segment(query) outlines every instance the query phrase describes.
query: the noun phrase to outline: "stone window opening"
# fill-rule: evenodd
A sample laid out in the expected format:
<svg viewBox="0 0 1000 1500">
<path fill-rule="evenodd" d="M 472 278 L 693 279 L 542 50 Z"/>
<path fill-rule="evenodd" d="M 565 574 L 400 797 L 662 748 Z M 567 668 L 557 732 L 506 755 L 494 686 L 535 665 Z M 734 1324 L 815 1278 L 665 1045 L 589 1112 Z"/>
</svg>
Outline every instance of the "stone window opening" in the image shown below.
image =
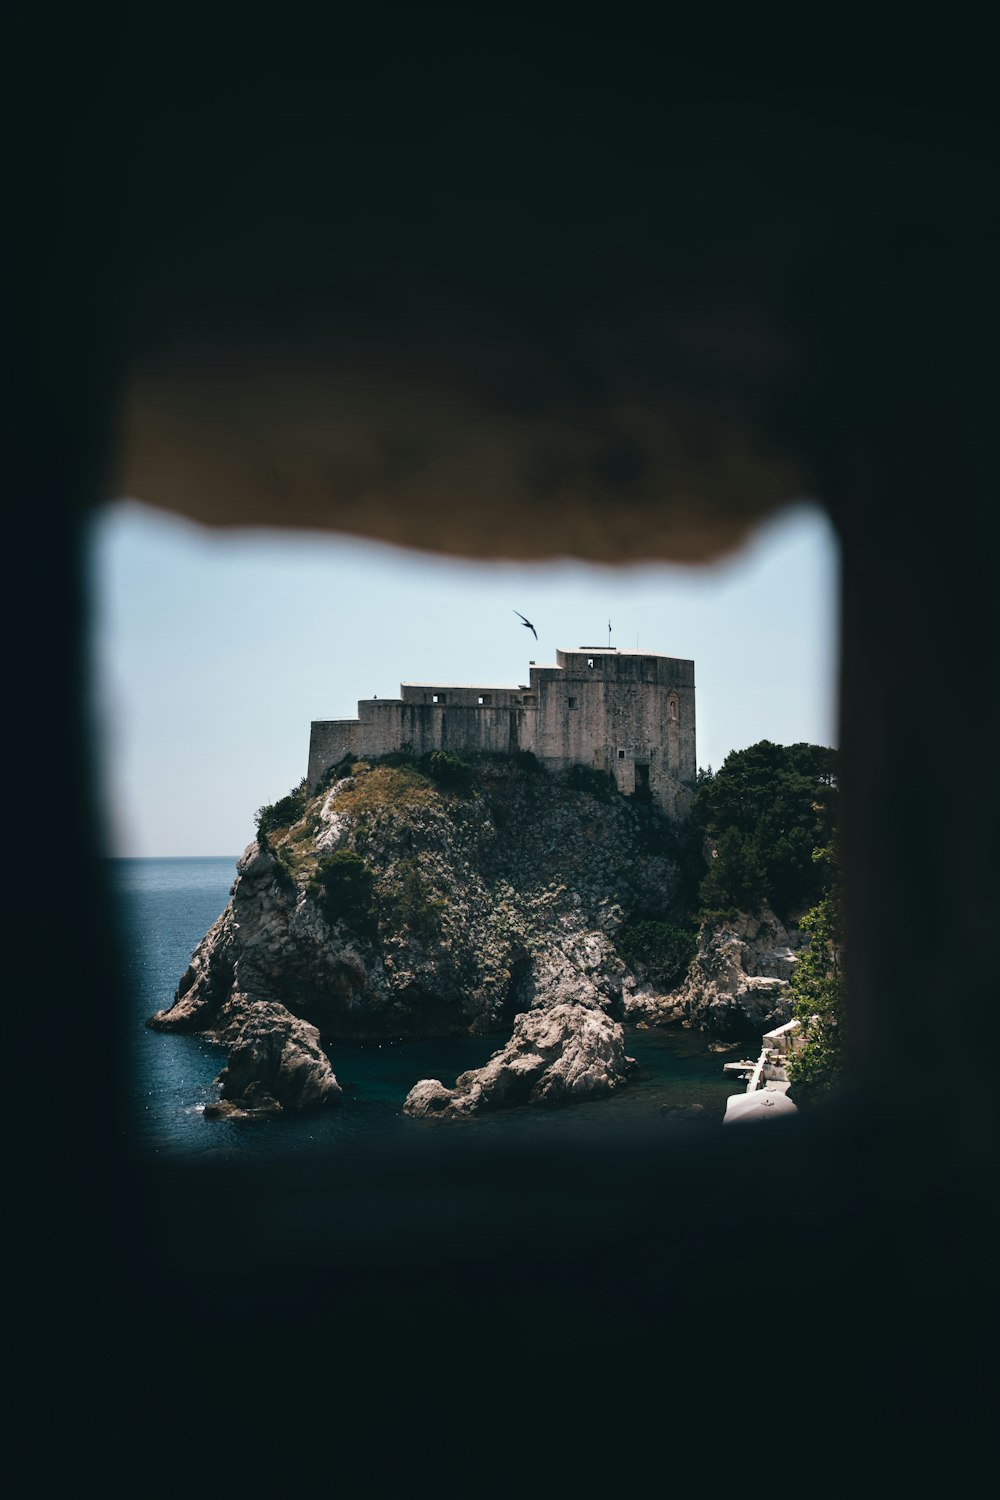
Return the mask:
<svg viewBox="0 0 1000 1500">
<path fill-rule="evenodd" d="M 588 668 L 592 669 L 594 666 L 594 658 L 588 658 L 587 663 Z"/>
<path fill-rule="evenodd" d="M 478 703 L 482 706 L 489 706 L 492 700 L 490 694 L 483 694 L 478 696 Z"/>
<path fill-rule="evenodd" d="M 575 709 L 577 706 L 577 699 L 571 696 L 568 700 L 568 707 L 571 709 Z"/>
<path fill-rule="evenodd" d="M 432 702 L 436 704 L 444 704 L 446 701 L 446 694 L 442 693 L 432 694 Z"/>
<path fill-rule="evenodd" d="M 618 759 L 622 761 L 625 757 L 626 753 L 624 749 L 619 749 L 617 753 L 618 753 Z"/>
</svg>

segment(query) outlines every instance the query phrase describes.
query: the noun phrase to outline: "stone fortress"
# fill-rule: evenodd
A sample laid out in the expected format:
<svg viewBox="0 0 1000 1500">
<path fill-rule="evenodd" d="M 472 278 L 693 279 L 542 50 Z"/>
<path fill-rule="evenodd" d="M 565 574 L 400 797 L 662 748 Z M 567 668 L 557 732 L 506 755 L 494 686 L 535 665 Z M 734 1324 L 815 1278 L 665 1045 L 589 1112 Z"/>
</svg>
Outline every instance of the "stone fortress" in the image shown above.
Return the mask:
<svg viewBox="0 0 1000 1500">
<path fill-rule="evenodd" d="M 307 779 L 313 793 L 327 772 L 349 753 L 360 759 L 402 751 L 417 756 L 429 751 L 512 753 L 530 750 L 547 770 L 563 770 L 579 764 L 609 774 L 623 794 L 648 797 L 670 816 L 684 816 L 689 809 L 696 781 L 694 662 L 639 650 L 583 647 L 556 651 L 556 666 L 530 664 L 529 683 L 504 687 L 402 683 L 399 699 L 361 699 L 356 719 L 312 722 Z"/>
</svg>

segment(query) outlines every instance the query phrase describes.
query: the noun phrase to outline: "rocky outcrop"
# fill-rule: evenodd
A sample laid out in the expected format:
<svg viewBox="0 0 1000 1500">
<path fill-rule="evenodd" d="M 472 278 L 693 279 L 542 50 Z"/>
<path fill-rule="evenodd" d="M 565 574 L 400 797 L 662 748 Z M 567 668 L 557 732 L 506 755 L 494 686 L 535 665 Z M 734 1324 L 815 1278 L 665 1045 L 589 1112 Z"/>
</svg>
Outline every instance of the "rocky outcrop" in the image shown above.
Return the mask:
<svg viewBox="0 0 1000 1500">
<path fill-rule="evenodd" d="M 484 1067 L 461 1074 L 451 1090 L 437 1080 L 422 1080 L 410 1091 L 404 1106 L 405 1112 L 416 1117 L 456 1118 L 516 1104 L 558 1105 L 606 1095 L 622 1085 L 636 1066 L 625 1054 L 623 1027 L 597 1008 L 562 1002 L 518 1017 L 510 1041 Z"/>
<path fill-rule="evenodd" d="M 788 981 L 803 937 L 769 912 L 704 923 L 684 982 L 665 994 L 637 962 L 631 971 L 615 949 L 619 929 L 652 910 L 670 914 L 678 881 L 671 825 L 658 812 L 580 777 L 552 776 L 505 758 L 483 761 L 462 787 L 444 787 L 412 764 L 358 766 L 311 800 L 300 799 L 296 820 L 270 830 L 244 851 L 227 907 L 197 947 L 171 1006 L 149 1019 L 153 1028 L 205 1032 L 230 1048 L 220 1079 L 220 1101 L 205 1112 L 258 1118 L 284 1110 L 329 1106 L 342 1097 L 327 1051 L 342 1039 L 382 1039 L 478 1032 L 510 1035 L 486 1066 L 462 1075 L 451 1089 L 435 1079 L 415 1083 L 404 1106 L 410 1114 L 453 1118 L 514 1103 L 551 1104 L 608 1094 L 629 1078 L 622 1019 L 640 1025 L 681 1025 L 730 1039 L 755 1037 L 789 1019 Z M 356 882 L 349 900 L 334 878 L 345 859 Z"/>
<path fill-rule="evenodd" d="M 791 1019 L 791 1003 L 788 985 L 799 951 L 808 938 L 793 924 L 786 926 L 767 908 L 757 915 L 740 913 L 737 917 L 704 921 L 699 931 L 696 954 L 681 985 L 668 993 L 659 993 L 641 974 L 625 980 L 624 1007 L 627 1018 L 635 1024 L 644 1026 L 678 1024 L 695 1027 L 718 1036 L 736 1039 L 755 1037 Z"/>
<path fill-rule="evenodd" d="M 227 1004 L 217 1035 L 229 1044 L 228 1063 L 219 1076 L 220 1104 L 206 1109 L 207 1114 L 250 1117 L 338 1104 L 342 1093 L 327 1055 L 321 1047 L 318 1029 L 274 1003 L 255 1001 L 238 994 Z"/>
<path fill-rule="evenodd" d="M 410 764 L 358 767 L 302 806 L 300 818 L 251 844 L 240 859 L 229 905 L 198 946 L 171 1006 L 149 1019 L 153 1028 L 205 1032 L 230 1046 L 219 1109 L 253 1114 L 333 1102 L 340 1093 L 322 1048 L 343 1040 L 515 1031 L 481 1078 L 463 1085 L 455 1114 L 521 1097 L 540 1103 L 607 1092 L 625 1080 L 622 985 L 628 972 L 613 944 L 618 928 L 637 911 L 669 908 L 677 882 L 669 825 L 658 811 L 606 790 L 499 758 L 479 765 L 469 785 L 444 788 Z M 329 879 L 330 860 L 347 856 L 364 869 L 370 895 L 367 907 L 342 903 Z"/>
<path fill-rule="evenodd" d="M 218 1103 L 205 1112 L 252 1117 L 336 1103 L 342 1094 L 326 1051 L 342 1041 L 481 1033 L 510 1035 L 486 1066 L 462 1075 L 451 1089 L 433 1078 L 415 1083 L 404 1106 L 409 1114 L 454 1118 L 515 1103 L 552 1104 L 608 1094 L 630 1076 L 622 1024 L 690 1026 L 729 1040 L 755 1039 L 791 1016 L 788 982 L 805 936 L 769 911 L 703 922 L 687 975 L 669 994 L 658 988 L 640 962 L 628 967 L 615 949 L 619 931 L 653 911 L 677 922 L 676 830 L 653 808 L 623 797 L 593 776 L 555 776 L 500 756 L 481 761 L 462 786 L 442 786 L 413 763 L 358 765 L 311 800 L 290 798 L 295 821 L 273 827 L 244 851 L 227 907 L 197 947 L 171 1006 L 149 1019 L 153 1028 L 203 1032 L 229 1046 Z"/>
</svg>

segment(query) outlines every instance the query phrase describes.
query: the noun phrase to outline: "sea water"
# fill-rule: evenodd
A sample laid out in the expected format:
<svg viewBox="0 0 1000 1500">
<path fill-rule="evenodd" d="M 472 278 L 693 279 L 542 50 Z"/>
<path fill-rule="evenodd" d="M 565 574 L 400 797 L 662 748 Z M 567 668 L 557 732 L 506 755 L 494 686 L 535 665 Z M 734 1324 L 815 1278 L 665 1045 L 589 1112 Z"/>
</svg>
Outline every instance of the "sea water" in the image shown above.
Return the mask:
<svg viewBox="0 0 1000 1500">
<path fill-rule="evenodd" d="M 226 1049 L 201 1037 L 151 1031 L 145 1019 L 169 1005 L 195 946 L 225 907 L 235 875 L 235 856 L 214 858 L 118 859 L 107 861 L 108 881 L 118 915 L 119 941 L 127 1001 L 127 1075 L 121 1126 L 127 1146 L 141 1154 L 238 1160 L 294 1154 L 348 1143 L 440 1131 L 532 1132 L 565 1130 L 578 1125 L 603 1128 L 670 1120 L 669 1107 L 701 1105 L 707 1120 L 721 1120 L 734 1084 L 723 1072 L 723 1063 L 742 1056 L 739 1047 L 725 1053 L 710 1052 L 701 1033 L 676 1029 L 626 1030 L 626 1051 L 641 1064 L 638 1076 L 613 1096 L 549 1110 L 520 1106 L 466 1120 L 448 1122 L 409 1119 L 401 1109 L 408 1091 L 421 1078 L 437 1078 L 450 1087 L 459 1073 L 482 1065 L 508 1038 L 504 1035 L 372 1043 L 336 1042 L 329 1049 L 334 1071 L 345 1094 L 338 1108 L 256 1121 L 206 1120 L 203 1107 L 219 1097 L 215 1080 L 226 1060 Z"/>
</svg>

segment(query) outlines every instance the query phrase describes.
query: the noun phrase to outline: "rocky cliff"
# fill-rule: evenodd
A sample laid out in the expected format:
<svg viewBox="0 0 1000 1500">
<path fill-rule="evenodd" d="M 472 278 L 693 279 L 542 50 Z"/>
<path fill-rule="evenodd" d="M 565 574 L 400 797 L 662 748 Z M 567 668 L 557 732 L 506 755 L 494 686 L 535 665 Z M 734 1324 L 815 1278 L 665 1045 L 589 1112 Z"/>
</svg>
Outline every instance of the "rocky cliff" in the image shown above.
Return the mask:
<svg viewBox="0 0 1000 1500">
<path fill-rule="evenodd" d="M 230 1046 L 230 1061 L 219 1082 L 228 1107 L 260 1110 L 336 1101 L 339 1089 L 326 1053 L 341 1039 L 514 1032 L 481 1081 L 465 1076 L 462 1104 L 434 1105 L 434 1112 L 457 1113 L 519 1099 L 550 1102 L 611 1091 L 629 1076 L 622 1031 L 624 963 L 615 950 L 615 934 L 636 911 L 669 910 L 676 894 L 675 829 L 653 808 L 622 797 L 604 780 L 585 772 L 549 776 L 529 760 L 485 759 L 463 775 L 445 757 L 432 774 L 411 764 L 358 764 L 300 807 L 287 826 L 269 829 L 241 856 L 228 907 L 202 940 L 180 982 L 174 1003 L 149 1021 L 159 1029 L 204 1031 Z M 428 1111 L 426 1088 L 414 1098 L 413 1111 Z M 444 771 L 462 783 L 448 786 Z"/>
<path fill-rule="evenodd" d="M 634 1025 L 691 1025 L 723 1039 L 755 1038 L 791 1019 L 792 1008 L 788 982 L 806 937 L 795 922 L 784 923 L 766 906 L 758 914 L 738 913 L 707 918 L 700 923 L 696 953 L 680 986 L 663 992 L 641 970 L 624 980 L 625 1017 Z"/>
<path fill-rule="evenodd" d="M 583 770 L 551 776 L 527 758 L 482 758 L 471 769 L 439 754 L 421 763 L 356 763 L 310 800 L 302 791 L 261 812 L 261 835 L 240 858 L 229 904 L 195 951 L 172 1005 L 149 1020 L 156 1029 L 207 1032 L 231 1049 L 214 1112 L 263 1113 L 338 1102 L 341 1093 L 330 1059 L 339 1040 L 496 1032 L 499 1050 L 485 1067 L 462 1075 L 450 1089 L 438 1080 L 414 1080 L 407 1111 L 449 1117 L 517 1102 L 548 1104 L 605 1094 L 625 1084 L 631 1071 L 621 1023 L 698 1025 L 738 1035 L 775 1015 L 780 996 L 767 985 L 793 962 L 793 938 L 770 916 L 706 934 L 681 989 L 661 994 L 632 955 L 630 967 L 618 952 L 630 924 L 653 913 L 681 922 L 685 833 L 650 805 L 620 796 L 606 779 Z"/>
</svg>

